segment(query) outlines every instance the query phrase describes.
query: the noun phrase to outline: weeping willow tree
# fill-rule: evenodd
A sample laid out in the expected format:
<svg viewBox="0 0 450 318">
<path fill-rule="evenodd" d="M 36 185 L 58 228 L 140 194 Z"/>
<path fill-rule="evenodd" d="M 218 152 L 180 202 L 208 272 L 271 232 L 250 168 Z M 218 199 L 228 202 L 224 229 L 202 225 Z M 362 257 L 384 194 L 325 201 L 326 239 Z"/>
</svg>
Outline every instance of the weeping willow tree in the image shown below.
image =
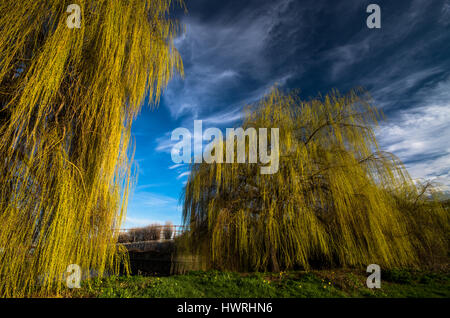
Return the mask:
<svg viewBox="0 0 450 318">
<path fill-rule="evenodd" d="M 189 249 L 206 257 L 215 268 L 240 270 L 278 270 L 296 267 L 307 268 L 325 266 L 366 266 L 374 262 L 385 268 L 406 265 L 419 265 L 422 256 L 430 255 L 430 251 L 441 256 L 447 256 L 448 244 L 448 213 L 436 202 L 415 185 L 399 160 L 392 154 L 381 151 L 373 131 L 382 116 L 372 105 L 369 95 L 360 89 L 343 96 L 335 91 L 326 96 L 303 102 L 296 93 L 284 94 L 275 89 L 246 112 L 243 128 L 279 128 L 279 171 L 274 174 L 260 174 L 261 163 L 236 164 L 236 150 L 234 163 L 193 164 L 185 190 L 183 217 L 190 230 L 184 237 Z M 213 154 L 228 145 L 221 140 L 211 150 Z M 248 157 L 250 143 L 245 143 Z"/>
<path fill-rule="evenodd" d="M 95 270 L 98 275 L 117 272 L 119 265 L 126 255 L 115 247 L 119 228 L 124 216 L 131 179 L 132 149 L 129 130 L 145 96 L 156 105 L 163 89 L 174 74 L 183 72 L 182 60 L 173 45 L 174 36 L 181 30 L 176 21 L 170 18 L 169 11 L 175 6 L 184 6 L 181 1 L 159 0 L 77 0 L 82 12 L 81 28 L 68 28 L 66 8 L 74 1 L 52 0 L 2 0 L 0 4 L 0 252 L 0 296 L 46 295 L 60 291 L 64 282 L 62 276 L 69 264 L 77 264 L 84 270 Z"/>
</svg>

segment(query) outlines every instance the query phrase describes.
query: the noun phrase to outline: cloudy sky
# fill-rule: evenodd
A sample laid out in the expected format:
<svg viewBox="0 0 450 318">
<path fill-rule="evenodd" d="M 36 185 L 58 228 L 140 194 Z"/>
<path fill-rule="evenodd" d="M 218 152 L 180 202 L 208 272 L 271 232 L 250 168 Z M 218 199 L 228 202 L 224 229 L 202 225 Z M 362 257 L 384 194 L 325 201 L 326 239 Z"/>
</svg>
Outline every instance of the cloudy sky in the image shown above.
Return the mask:
<svg viewBox="0 0 450 318">
<path fill-rule="evenodd" d="M 138 183 L 130 200 L 125 227 L 140 226 L 155 222 L 163 223 L 168 220 L 181 225 L 181 210 L 179 198 L 189 174 L 188 165 L 175 165 L 171 159 L 171 132 L 178 127 L 186 127 L 193 133 L 193 120 L 203 120 L 203 129 L 210 127 L 226 128 L 240 126 L 242 106 L 259 100 L 275 83 L 284 89 L 300 89 L 302 97 L 306 99 L 335 88 L 343 92 L 362 86 L 371 93 L 378 107 L 382 108 L 388 118 L 377 131 L 381 147 L 396 154 L 405 163 L 413 178 L 432 179 L 450 188 L 450 0 L 406 0 L 402 1 L 318 0 L 187 0 L 188 15 L 176 14 L 186 27 L 186 32 L 175 41 L 185 65 L 185 78 L 173 80 L 168 86 L 157 111 L 145 106 L 132 129 L 136 142 L 136 161 L 139 167 Z M 381 6 L 381 29 L 368 29 L 366 8 L 371 2 Z"/>
</svg>

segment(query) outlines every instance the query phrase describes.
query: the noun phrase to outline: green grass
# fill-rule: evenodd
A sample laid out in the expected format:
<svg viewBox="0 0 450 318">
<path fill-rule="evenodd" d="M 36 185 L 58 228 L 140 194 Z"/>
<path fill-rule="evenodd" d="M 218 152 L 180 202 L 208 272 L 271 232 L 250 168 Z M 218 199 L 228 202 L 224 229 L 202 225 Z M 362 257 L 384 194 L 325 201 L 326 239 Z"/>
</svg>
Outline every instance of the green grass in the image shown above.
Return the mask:
<svg viewBox="0 0 450 318">
<path fill-rule="evenodd" d="M 193 272 L 183 275 L 164 277 L 124 276 L 92 281 L 91 286 L 84 284 L 80 290 L 67 290 L 64 296 L 71 297 L 118 297 L 122 298 L 135 297 L 155 298 L 162 297 L 200 298 L 205 297 L 215 298 L 226 297 L 260 298 L 268 297 L 272 298 L 279 297 L 409 297 L 450 297 L 450 275 L 446 273 L 439 273 L 396 270 L 382 272 L 382 282 L 381 289 L 370 289 L 366 287 L 366 275 L 363 271 L 329 270 L 308 272 L 300 271 L 294 271 L 286 273 L 262 273 L 242 274 L 230 272 L 209 271 L 205 272 Z"/>
</svg>

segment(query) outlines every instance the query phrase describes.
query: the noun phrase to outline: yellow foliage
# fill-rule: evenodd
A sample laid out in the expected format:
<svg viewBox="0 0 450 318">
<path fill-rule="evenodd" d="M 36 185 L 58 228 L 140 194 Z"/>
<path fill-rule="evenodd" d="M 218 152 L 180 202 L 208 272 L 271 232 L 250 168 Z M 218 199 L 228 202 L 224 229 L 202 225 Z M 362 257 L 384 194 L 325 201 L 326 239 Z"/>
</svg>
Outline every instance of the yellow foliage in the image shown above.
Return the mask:
<svg viewBox="0 0 450 318">
<path fill-rule="evenodd" d="M 60 291 L 64 282 L 61 278 L 69 264 L 79 264 L 84 271 L 94 270 L 101 276 L 105 273 L 116 273 L 126 254 L 115 246 L 120 225 L 124 217 L 131 177 L 132 150 L 129 146 L 131 125 L 145 97 L 157 103 L 164 87 L 176 71 L 183 73 L 182 60 L 173 45 L 174 36 L 179 30 L 177 22 L 167 17 L 175 1 L 164 0 L 78 0 L 82 13 L 81 28 L 69 29 L 66 24 L 68 0 L 1 0 L 0 5 L 0 185 L 0 296 L 9 297 L 52 294 Z"/>
<path fill-rule="evenodd" d="M 210 258 L 211 265 L 219 268 L 243 270 L 278 270 L 282 268 L 330 266 L 366 266 L 374 262 L 384 268 L 408 265 L 418 265 L 429 246 L 434 245 L 437 254 L 447 256 L 449 216 L 436 201 L 428 211 L 429 229 L 421 234 L 410 232 L 412 224 L 417 228 L 424 218 L 414 209 L 402 208 L 400 202 L 412 202 L 403 194 L 408 193 L 415 198 L 419 198 L 419 192 L 401 163 L 394 155 L 380 150 L 373 130 L 382 115 L 371 104 L 369 96 L 360 89 L 343 96 L 335 91 L 324 97 L 302 102 L 296 93 L 284 94 L 275 89 L 246 112 L 243 128 L 279 128 L 280 164 L 278 173 L 271 175 L 259 174 L 260 163 L 250 164 L 226 163 L 194 164 L 184 194 L 184 222 L 191 227 L 186 240 L 191 249 Z M 430 200 L 423 197 L 419 200 L 424 204 Z"/>
</svg>

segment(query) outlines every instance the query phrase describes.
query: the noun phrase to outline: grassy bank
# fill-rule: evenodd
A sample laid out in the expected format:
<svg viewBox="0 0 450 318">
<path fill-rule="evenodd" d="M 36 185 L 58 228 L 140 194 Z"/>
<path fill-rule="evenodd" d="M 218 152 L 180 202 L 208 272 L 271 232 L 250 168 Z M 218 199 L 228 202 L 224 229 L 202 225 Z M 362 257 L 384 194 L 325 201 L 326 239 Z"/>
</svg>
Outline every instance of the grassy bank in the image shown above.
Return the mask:
<svg viewBox="0 0 450 318">
<path fill-rule="evenodd" d="M 209 297 L 213 298 L 220 297 L 317 297 L 450 297 L 450 274 L 446 272 L 422 272 L 401 270 L 383 271 L 381 289 L 370 289 L 366 287 L 366 274 L 362 271 L 337 270 L 331 271 L 296 271 L 284 273 L 259 273 L 245 274 L 213 271 L 203 272 L 193 272 L 183 275 L 164 277 L 145 277 L 141 276 L 117 277 L 94 281 L 90 288 L 83 284 L 81 289 L 67 291 L 64 296 L 69 297 L 149 297 L 153 298 L 158 297 Z"/>
</svg>

